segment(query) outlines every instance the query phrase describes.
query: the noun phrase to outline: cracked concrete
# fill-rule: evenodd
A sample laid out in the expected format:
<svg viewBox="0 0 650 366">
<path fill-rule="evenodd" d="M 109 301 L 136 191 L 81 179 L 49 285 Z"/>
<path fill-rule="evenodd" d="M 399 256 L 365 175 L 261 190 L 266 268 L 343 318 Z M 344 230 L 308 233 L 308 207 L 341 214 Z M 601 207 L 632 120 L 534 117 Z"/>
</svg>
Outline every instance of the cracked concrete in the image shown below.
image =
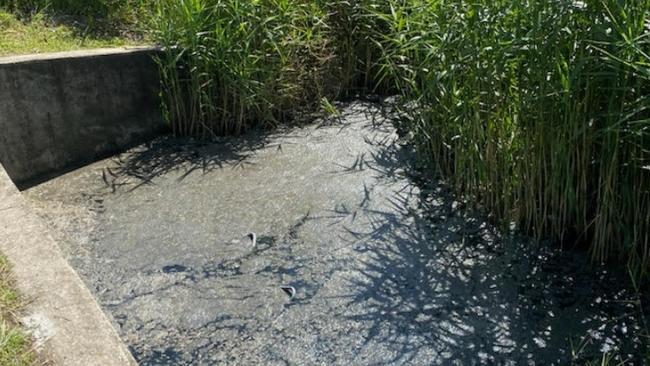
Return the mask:
<svg viewBox="0 0 650 366">
<path fill-rule="evenodd" d="M 614 351 L 620 356 L 639 360 L 641 320 L 633 291 L 620 286 L 626 279 L 611 269 L 590 267 L 584 253 L 562 252 L 518 236 L 501 233 L 463 203 L 455 200 L 446 185 L 411 168 L 414 160 L 410 147 L 402 142 L 378 106 L 354 103 L 344 108 L 341 120 L 325 121 L 304 128 L 286 129 L 267 134 L 256 133 L 209 143 L 163 138 L 114 158 L 97 163 L 27 191 L 27 198 L 55 230 L 64 253 L 94 293 L 141 365 L 287 364 L 298 365 L 568 364 L 573 357 L 580 363 L 600 356 L 600 351 Z M 286 284 L 298 289 L 292 301 L 279 287 Z M 259 244 L 254 248 L 245 234 L 257 232 Z"/>
</svg>

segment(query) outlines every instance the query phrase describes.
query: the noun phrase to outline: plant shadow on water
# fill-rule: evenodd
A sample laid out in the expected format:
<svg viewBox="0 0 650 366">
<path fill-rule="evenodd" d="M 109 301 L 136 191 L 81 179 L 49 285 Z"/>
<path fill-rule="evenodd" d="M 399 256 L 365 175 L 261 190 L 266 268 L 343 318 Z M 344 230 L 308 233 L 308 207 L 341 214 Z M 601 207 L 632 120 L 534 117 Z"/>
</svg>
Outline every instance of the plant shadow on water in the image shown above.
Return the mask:
<svg viewBox="0 0 650 366">
<path fill-rule="evenodd" d="M 105 295 L 103 302 L 126 333 L 135 337 L 131 348 L 141 364 L 199 364 L 213 360 L 232 364 L 249 357 L 287 364 L 295 363 L 296 358 L 278 350 L 288 341 L 312 354 L 312 360 L 337 364 L 344 362 L 382 364 L 545 364 L 581 364 L 599 358 L 601 352 L 613 352 L 625 360 L 642 364 L 644 320 L 638 305 L 639 296 L 621 284 L 629 281 L 621 269 L 589 265 L 588 254 L 541 244 L 515 234 L 504 234 L 485 221 L 485 215 L 457 200 L 446 184 L 413 168 L 414 152 L 391 133 L 392 129 L 375 121 L 386 118 L 381 109 L 345 108 L 339 120 L 326 121 L 321 128 L 336 128 L 339 134 L 354 133 L 355 124 L 338 122 L 358 118 L 370 131 L 361 133 L 366 146 L 323 168 L 322 180 L 359 182 L 357 200 L 330 200 L 326 210 L 307 212 L 284 231 L 268 236 L 259 232 L 257 251 L 225 254 L 222 247 L 216 256 L 187 263 L 180 260 L 115 276 L 115 285 L 131 280 L 139 291 Z M 103 182 L 113 191 L 130 191 L 159 182 L 155 179 L 174 171 L 177 182 L 185 184 L 190 173 L 206 174 L 221 169 L 247 169 L 257 163 L 253 157 L 264 147 L 274 150 L 291 141 L 276 139 L 269 134 L 252 134 L 205 143 L 192 140 L 163 137 L 114 160 L 102 173 Z M 133 314 L 153 301 L 178 301 L 178 314 L 160 316 L 143 330 L 141 321 Z M 208 314 L 205 319 L 173 328 L 166 317 L 181 317 L 197 303 Z M 277 287 L 286 284 L 297 287 L 298 295 L 289 303 Z M 309 146 L 329 142 L 324 132 L 310 136 Z M 368 363 L 354 355 L 369 355 L 374 360 Z M 289 326 L 279 328 L 276 323 L 287 321 Z M 333 278 L 344 282 L 328 282 Z"/>
<path fill-rule="evenodd" d="M 591 265 L 588 253 L 554 247 L 514 233 L 504 234 L 484 220 L 485 215 L 454 200 L 452 192 L 443 182 L 414 171 L 406 172 L 412 182 L 386 197 L 391 207 L 386 211 L 362 207 L 373 188 L 364 187 L 366 197 L 360 206 L 361 213 L 339 206 L 332 211 L 342 217 L 365 215 L 370 220 L 372 231 L 347 228 L 348 236 L 340 238 L 365 257 L 358 276 L 350 280 L 351 293 L 345 298 L 349 311 L 341 315 L 347 319 L 369 324 L 364 344 L 394 349 L 396 356 L 384 363 L 417 364 L 424 352 L 436 352 L 434 359 L 462 364 L 580 364 L 601 359 L 603 353 L 615 355 L 615 360 L 642 364 L 645 350 L 644 314 L 647 309 L 641 309 L 640 295 L 624 283 L 630 283 L 624 269 Z M 404 156 L 406 148 L 394 144 L 369 157 L 365 156 L 367 166 L 385 177 L 394 177 L 410 158 Z M 341 167 L 345 175 L 360 166 L 357 157 L 352 167 Z"/>
<path fill-rule="evenodd" d="M 229 167 L 235 169 L 243 169 L 252 163 L 248 159 L 255 154 L 255 150 L 264 147 L 268 143 L 270 134 L 257 131 L 237 139 L 223 138 L 223 140 L 205 141 L 169 136 L 163 136 L 136 148 L 114 158 L 112 166 L 104 168 L 102 172 L 102 178 L 105 184 L 115 193 L 119 187 L 124 186 L 130 191 L 134 190 L 146 185 L 154 184 L 154 179 L 175 171 L 184 173 L 177 179 L 181 181 L 194 172 L 199 172 L 207 174 L 215 170 Z"/>
<path fill-rule="evenodd" d="M 216 170 L 225 168 L 242 169 L 254 164 L 251 160 L 258 150 L 271 147 L 282 151 L 282 144 L 291 144 L 290 140 L 277 143 L 277 137 L 282 136 L 287 128 L 279 128 L 273 131 L 260 129 L 250 131 L 236 138 L 227 136 L 214 138 L 210 140 L 203 140 L 186 137 L 162 136 L 114 158 L 110 167 L 104 168 L 101 173 L 103 182 L 114 193 L 121 187 L 131 191 L 147 185 L 154 184 L 154 180 L 172 172 L 184 172 L 177 180 L 181 181 L 196 171 L 206 175 Z M 382 104 L 375 108 L 368 108 L 368 103 L 352 108 L 353 102 L 336 104 L 343 109 L 339 116 L 325 117 L 318 113 L 314 113 L 302 116 L 297 119 L 296 124 L 309 123 L 320 117 L 319 128 L 335 126 L 339 128 L 338 133 L 342 133 L 353 124 L 342 121 L 354 115 L 367 121 L 374 128 L 386 128 L 381 123 L 392 113 L 391 104 Z M 385 140 L 374 143 L 386 143 Z M 351 167 L 352 172 L 358 167 Z"/>
</svg>

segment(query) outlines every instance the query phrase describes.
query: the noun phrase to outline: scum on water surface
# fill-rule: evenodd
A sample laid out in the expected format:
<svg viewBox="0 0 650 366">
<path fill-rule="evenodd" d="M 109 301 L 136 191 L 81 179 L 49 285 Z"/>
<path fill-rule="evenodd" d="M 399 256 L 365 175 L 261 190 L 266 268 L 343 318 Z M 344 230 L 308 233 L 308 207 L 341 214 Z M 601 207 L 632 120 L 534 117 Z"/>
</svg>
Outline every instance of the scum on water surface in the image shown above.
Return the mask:
<svg viewBox="0 0 650 366">
<path fill-rule="evenodd" d="M 383 109 L 368 103 L 350 103 L 337 120 L 269 133 L 257 132 L 209 143 L 163 138 L 79 170 L 25 192 L 33 206 L 54 227 L 66 256 L 92 290 L 141 365 L 282 364 L 447 364 L 452 360 L 465 364 L 565 364 L 574 358 L 579 362 L 600 358 L 604 350 L 626 357 L 642 357 L 641 317 L 633 290 L 619 287 L 628 279 L 614 269 L 592 267 L 583 253 L 564 252 L 515 235 L 503 234 L 455 198 L 443 182 L 423 178 L 413 167 L 413 151 L 396 133 Z M 297 289 L 292 300 L 280 288 L 285 285 Z M 255 231 L 258 244 L 253 248 L 245 234 Z"/>
</svg>

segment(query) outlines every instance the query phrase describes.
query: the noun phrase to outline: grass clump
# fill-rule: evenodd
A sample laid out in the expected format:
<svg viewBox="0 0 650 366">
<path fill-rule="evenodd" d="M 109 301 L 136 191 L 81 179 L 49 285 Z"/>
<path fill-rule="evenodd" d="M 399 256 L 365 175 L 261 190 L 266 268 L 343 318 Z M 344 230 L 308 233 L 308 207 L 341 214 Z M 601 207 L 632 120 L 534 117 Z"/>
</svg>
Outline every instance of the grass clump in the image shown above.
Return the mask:
<svg viewBox="0 0 650 366">
<path fill-rule="evenodd" d="M 377 40 L 378 20 L 368 15 L 367 8 L 379 7 L 370 1 L 343 1 L 265 0 L 250 1 L 232 0 L 158 0 L 154 27 L 157 39 L 166 50 L 166 55 L 161 60 L 166 115 L 176 133 L 205 135 L 241 132 L 252 125 L 272 125 L 293 120 L 304 111 L 314 110 L 325 100 L 370 92 L 376 87 L 379 66 L 375 61 L 380 51 Z"/>
<path fill-rule="evenodd" d="M 381 59 L 382 50 L 379 46 L 379 41 L 390 35 L 385 22 L 373 15 L 378 12 L 388 12 L 391 6 L 391 1 L 361 0 L 354 1 L 340 0 L 321 0 L 317 2 L 327 14 L 326 20 L 330 44 L 332 44 L 338 72 L 338 92 L 340 97 L 351 97 L 362 95 L 380 93 L 384 94 L 395 92 L 390 84 L 384 82 L 380 77 L 381 64 L 377 61 Z"/>
<path fill-rule="evenodd" d="M 14 288 L 14 284 L 11 275 L 11 268 L 6 258 L 0 255 L 0 365 L 13 366 L 29 366 L 36 365 L 37 361 L 35 356 L 31 349 L 30 340 L 20 328 L 17 318 L 17 314 L 20 310 L 22 303 L 20 297 Z"/>
</svg>

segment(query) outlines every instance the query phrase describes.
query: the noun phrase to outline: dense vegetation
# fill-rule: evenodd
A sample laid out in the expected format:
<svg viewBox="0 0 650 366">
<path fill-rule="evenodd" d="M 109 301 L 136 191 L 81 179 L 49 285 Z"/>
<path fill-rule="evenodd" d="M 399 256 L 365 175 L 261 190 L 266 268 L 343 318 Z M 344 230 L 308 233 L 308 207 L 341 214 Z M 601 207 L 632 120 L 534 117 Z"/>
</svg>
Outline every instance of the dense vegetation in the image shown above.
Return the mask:
<svg viewBox="0 0 650 366">
<path fill-rule="evenodd" d="M 648 267 L 650 256 L 650 194 L 649 50 L 648 2 L 644 0 L 618 1 L 501 1 L 452 2 L 411 1 L 382 16 L 391 27 L 390 37 L 383 43 L 385 54 L 383 62 L 409 100 L 418 100 L 418 107 L 412 119 L 412 129 L 423 157 L 452 179 L 460 191 L 478 197 L 499 217 L 517 222 L 539 235 L 548 235 L 566 243 L 589 242 L 596 260 L 603 261 L 613 255 L 626 255 L 635 273 L 640 275 Z"/>
<path fill-rule="evenodd" d="M 297 108 L 308 107 L 321 95 L 328 93 L 326 87 L 335 83 L 329 81 L 333 56 L 332 44 L 327 34 L 327 25 L 322 21 L 326 15 L 323 9 L 309 2 L 282 1 L 278 3 L 245 1 L 180 1 L 168 0 L 160 3 L 157 16 L 158 37 L 169 51 L 163 62 L 163 80 L 168 91 L 167 110 L 177 132 L 188 134 L 241 132 L 244 127 L 256 122 L 263 123 L 288 119 Z"/>
<path fill-rule="evenodd" d="M 517 222 L 524 230 L 568 244 L 589 242 L 595 260 L 626 257 L 634 274 L 640 277 L 650 264 L 650 173 L 649 110 L 650 48 L 648 44 L 650 7 L 646 0 L 598 0 L 582 1 L 443 0 L 315 1 L 285 0 L 158 0 L 155 26 L 158 38 L 168 51 L 162 61 L 166 113 L 176 133 L 208 135 L 242 131 L 254 124 L 273 124 L 291 119 L 303 108 L 315 107 L 339 96 L 369 91 L 402 93 L 409 129 L 423 161 L 451 180 L 461 194 L 476 198 L 504 223 Z"/>
<path fill-rule="evenodd" d="M 163 79 L 167 92 L 167 113 L 177 132 L 188 134 L 208 134 L 237 133 L 254 124 L 274 124 L 292 119 L 301 111 L 309 110 L 334 98 L 371 87 L 377 71 L 377 48 L 371 39 L 358 36 L 375 30 L 375 19 L 368 17 L 360 6 L 348 2 L 279 0 L 275 1 L 245 1 L 193 0 L 185 1 L 159 0 L 153 28 L 157 30 L 157 38 L 169 52 L 162 62 Z"/>
<path fill-rule="evenodd" d="M 630 260 L 631 268 L 638 276 L 649 266 L 650 252 L 650 123 L 648 119 L 650 103 L 648 26 L 649 4 L 646 0 L 560 1 L 499 1 L 452 2 L 410 1 L 381 17 L 390 25 L 390 35 L 383 43 L 385 55 L 382 61 L 407 98 L 419 102 L 410 124 L 423 157 L 452 179 L 459 190 L 477 197 L 502 219 L 515 221 L 540 236 L 547 235 L 566 243 L 583 242 L 591 244 L 594 260 L 603 261 L 614 255 L 624 255 Z"/>
</svg>

